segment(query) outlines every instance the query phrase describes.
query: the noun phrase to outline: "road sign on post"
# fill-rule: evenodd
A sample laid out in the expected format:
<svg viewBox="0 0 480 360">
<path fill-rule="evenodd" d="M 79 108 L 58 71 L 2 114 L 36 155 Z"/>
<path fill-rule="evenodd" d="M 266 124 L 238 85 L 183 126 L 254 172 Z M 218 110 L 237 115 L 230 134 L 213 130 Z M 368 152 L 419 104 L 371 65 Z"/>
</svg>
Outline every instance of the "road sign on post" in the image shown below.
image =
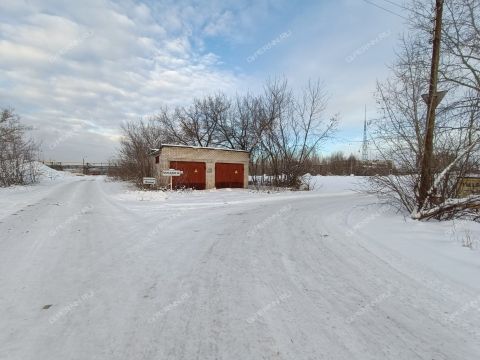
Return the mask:
<svg viewBox="0 0 480 360">
<path fill-rule="evenodd" d="M 175 176 L 179 176 L 183 174 L 183 171 L 178 170 L 174 169 L 167 169 L 162 171 L 162 176 L 171 176 L 169 177 Z"/>
<path fill-rule="evenodd" d="M 150 177 L 144 177 L 143 180 L 143 184 L 146 185 L 155 185 L 156 183 L 156 178 Z"/>
<path fill-rule="evenodd" d="M 162 170 L 162 176 L 169 176 L 170 178 L 170 190 L 174 189 L 173 188 L 173 183 L 172 178 L 175 176 L 181 176 L 183 173 L 184 172 L 179 170 L 173 169 L 165 169 L 167 170 Z"/>
</svg>

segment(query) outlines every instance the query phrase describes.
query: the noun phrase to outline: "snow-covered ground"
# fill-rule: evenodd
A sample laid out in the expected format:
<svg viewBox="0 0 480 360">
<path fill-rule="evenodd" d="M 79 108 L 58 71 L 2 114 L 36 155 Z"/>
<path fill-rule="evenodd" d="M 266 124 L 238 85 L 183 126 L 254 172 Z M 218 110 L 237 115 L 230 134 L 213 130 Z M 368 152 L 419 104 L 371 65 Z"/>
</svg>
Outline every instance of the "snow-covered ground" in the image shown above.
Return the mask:
<svg viewBox="0 0 480 360">
<path fill-rule="evenodd" d="M 72 174 L 65 172 L 54 170 L 41 163 L 37 163 L 36 166 L 39 174 L 38 183 L 33 185 L 17 186 L 13 186 L 6 188 L 0 188 L 0 221 L 5 217 L 20 210 L 26 206 L 45 197 L 52 191 L 54 186 L 60 186 L 69 183 L 69 180 L 74 180 Z"/>
<path fill-rule="evenodd" d="M 26 360 L 33 359 L 387 359 L 478 359 L 480 352 L 480 225 L 466 222 L 425 223 L 412 221 L 377 203 L 374 198 L 354 192 L 361 177 L 316 177 L 314 191 L 269 193 L 244 190 L 223 190 L 163 193 L 138 191 L 122 183 L 110 182 L 101 177 L 59 177 L 34 186 L 0 190 L 0 359 Z M 463 246 L 470 237 L 473 249 Z"/>
</svg>

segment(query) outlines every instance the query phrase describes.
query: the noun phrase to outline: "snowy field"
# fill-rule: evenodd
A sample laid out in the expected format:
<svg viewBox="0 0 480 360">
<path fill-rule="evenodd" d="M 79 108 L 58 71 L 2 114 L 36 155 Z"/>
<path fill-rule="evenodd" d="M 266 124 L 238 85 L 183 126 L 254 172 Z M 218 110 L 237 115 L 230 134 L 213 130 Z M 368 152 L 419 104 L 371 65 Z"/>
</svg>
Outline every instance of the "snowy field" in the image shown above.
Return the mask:
<svg viewBox="0 0 480 360">
<path fill-rule="evenodd" d="M 48 171 L 38 185 L 0 190 L 0 359 L 16 360 L 115 359 L 200 359 L 248 360 L 253 359 L 444 359 L 475 360 L 480 358 L 480 225 L 466 222 L 415 222 L 377 203 L 375 198 L 355 192 L 361 177 L 315 177 L 315 191 L 266 193 L 247 190 L 223 190 L 184 192 L 143 192 L 122 183 L 106 181 L 104 177 L 79 177 Z"/>
</svg>

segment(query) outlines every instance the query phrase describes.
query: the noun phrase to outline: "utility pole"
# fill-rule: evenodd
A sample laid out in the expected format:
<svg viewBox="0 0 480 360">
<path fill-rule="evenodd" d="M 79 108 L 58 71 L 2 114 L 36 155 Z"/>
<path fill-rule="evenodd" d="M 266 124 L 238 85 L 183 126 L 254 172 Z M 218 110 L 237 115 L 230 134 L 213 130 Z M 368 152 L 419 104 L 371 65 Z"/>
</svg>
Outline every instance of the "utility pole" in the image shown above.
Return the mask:
<svg viewBox="0 0 480 360">
<path fill-rule="evenodd" d="M 362 150 L 362 161 L 364 162 L 364 166 L 367 161 L 368 159 L 368 147 L 367 128 L 367 113 L 366 106 L 365 104 L 365 108 L 364 127 L 363 137 Z"/>
<path fill-rule="evenodd" d="M 433 146 L 435 123 L 435 111 L 440 99 L 437 93 L 438 74 L 440 57 L 441 35 L 442 26 L 443 6 L 444 0 L 436 0 L 434 36 L 433 37 L 432 56 L 431 71 L 428 98 L 426 99 L 428 106 L 426 124 L 426 130 L 421 168 L 421 174 L 419 190 L 419 209 L 423 206 L 428 196 L 428 192 L 432 185 L 432 172 Z"/>
</svg>

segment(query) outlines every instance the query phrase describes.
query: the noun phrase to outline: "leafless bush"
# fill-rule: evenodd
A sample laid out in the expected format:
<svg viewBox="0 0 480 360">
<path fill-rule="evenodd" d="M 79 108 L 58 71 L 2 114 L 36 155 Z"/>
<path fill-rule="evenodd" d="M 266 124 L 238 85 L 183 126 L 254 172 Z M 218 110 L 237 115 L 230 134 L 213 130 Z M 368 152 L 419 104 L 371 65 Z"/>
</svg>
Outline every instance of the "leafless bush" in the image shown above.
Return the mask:
<svg viewBox="0 0 480 360">
<path fill-rule="evenodd" d="M 36 182 L 38 179 L 38 167 L 35 161 L 35 157 L 39 148 L 32 140 L 27 138 L 26 134 L 27 128 L 21 124 L 19 116 L 11 109 L 2 109 L 0 115 L 0 186 L 9 186 L 17 184 L 27 184 Z"/>
</svg>

